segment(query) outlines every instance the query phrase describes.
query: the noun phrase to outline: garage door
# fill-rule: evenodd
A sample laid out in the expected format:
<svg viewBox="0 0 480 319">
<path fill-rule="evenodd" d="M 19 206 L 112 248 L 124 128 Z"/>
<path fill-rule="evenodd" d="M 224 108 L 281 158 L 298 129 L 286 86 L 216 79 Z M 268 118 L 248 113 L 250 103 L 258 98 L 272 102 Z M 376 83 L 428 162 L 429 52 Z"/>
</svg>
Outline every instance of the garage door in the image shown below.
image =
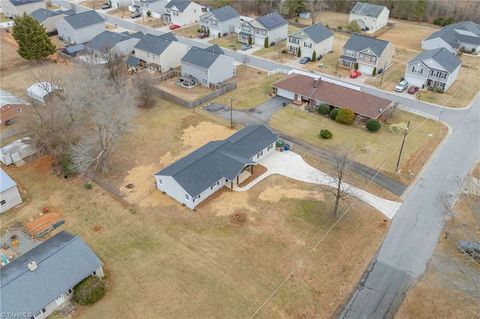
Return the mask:
<svg viewBox="0 0 480 319">
<path fill-rule="evenodd" d="M 408 85 L 413 85 L 422 88 L 425 83 L 426 80 L 418 77 L 407 74 L 405 76 L 405 80 L 410 84 Z"/>
<path fill-rule="evenodd" d="M 363 74 L 365 74 L 372 75 L 374 67 L 372 66 L 361 64 L 359 62 L 359 71 Z"/>
</svg>

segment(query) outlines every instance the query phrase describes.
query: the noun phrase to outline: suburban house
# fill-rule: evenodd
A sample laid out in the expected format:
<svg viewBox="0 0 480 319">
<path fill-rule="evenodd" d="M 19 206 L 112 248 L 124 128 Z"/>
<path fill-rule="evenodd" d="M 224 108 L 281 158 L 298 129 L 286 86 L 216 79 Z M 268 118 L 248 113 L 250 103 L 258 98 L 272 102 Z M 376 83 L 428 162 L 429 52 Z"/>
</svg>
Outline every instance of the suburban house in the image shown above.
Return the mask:
<svg viewBox="0 0 480 319">
<path fill-rule="evenodd" d="M 181 59 L 181 72 L 183 77 L 192 77 L 198 81 L 201 85 L 206 86 L 215 85 L 231 78 L 235 75 L 235 70 L 233 58 L 225 55 L 223 50 L 217 45 L 205 48 L 205 49 L 193 46 Z"/>
<path fill-rule="evenodd" d="M 166 4 L 165 8 L 166 12 L 162 14 L 162 18 L 165 23 L 169 23 L 174 24 L 181 26 L 197 23 L 199 20 L 201 15 L 207 12 L 207 8 L 200 5 L 192 1 L 188 0 L 171 0 Z"/>
<path fill-rule="evenodd" d="M 13 121 L 19 116 L 23 114 L 24 108 L 26 103 L 10 93 L 4 90 L 0 89 L 0 123 L 6 125 L 10 124 Z"/>
<path fill-rule="evenodd" d="M 257 163 L 275 150 L 275 144 L 278 138 L 265 125 L 255 125 L 246 127 L 224 140 L 214 141 L 208 143 L 167 167 L 155 174 L 157 189 L 165 193 L 187 207 L 193 209 L 211 195 L 225 186 L 232 189 L 252 175 L 253 170 Z"/>
<path fill-rule="evenodd" d="M 73 14 L 73 11 L 70 10 L 66 11 L 54 11 L 41 8 L 32 12 L 30 15 L 45 28 L 47 34 L 51 35 L 55 34 L 57 30 L 56 26 L 56 22 L 67 15 Z"/>
<path fill-rule="evenodd" d="M 300 50 L 300 56 L 312 58 L 313 52 L 316 52 L 316 56 L 323 55 L 333 50 L 333 45 L 334 35 L 330 30 L 320 23 L 316 24 L 305 28 L 288 36 L 287 47 L 287 52 L 291 54 L 298 55 L 298 51 Z"/>
<path fill-rule="evenodd" d="M 89 276 L 103 277 L 102 262 L 80 237 L 64 231 L 41 243 L 9 262 L 0 271 L 1 283 L 1 313 L 20 314 L 26 314 L 30 318 L 45 318 L 72 297 L 73 289 L 76 285 Z"/>
<path fill-rule="evenodd" d="M 119 33 L 108 31 L 103 31 L 86 44 L 86 47 L 94 54 L 98 56 L 115 55 L 122 56 L 127 55 L 133 52 L 135 45 L 141 40 L 135 37 L 131 37 L 126 34 Z"/>
<path fill-rule="evenodd" d="M 443 47 L 452 52 L 456 53 L 460 50 L 469 53 L 476 54 L 480 54 L 480 25 L 471 21 L 464 21 L 445 26 L 440 30 L 433 33 L 428 37 L 422 41 L 422 49 L 426 50 L 430 50 Z"/>
<path fill-rule="evenodd" d="M 135 53 L 135 57 L 139 59 L 141 63 L 145 65 L 153 71 L 156 72 L 164 72 L 179 67 L 181 59 L 188 52 L 188 47 L 184 44 L 178 42 L 176 37 L 171 32 L 158 36 L 150 34 L 145 34 L 141 40 L 134 46 Z"/>
<path fill-rule="evenodd" d="M 131 0 L 109 0 L 106 2 L 110 2 L 110 3 L 113 9 L 114 8 L 127 7 L 131 2 Z"/>
<path fill-rule="evenodd" d="M 241 31 L 238 38 L 239 41 L 246 44 L 253 44 L 264 45 L 266 38 L 269 44 L 284 40 L 288 37 L 288 22 L 276 12 L 259 17 L 254 20 L 241 22 Z"/>
<path fill-rule="evenodd" d="M 23 15 L 24 13 L 29 14 L 38 9 L 46 7 L 45 0 L 1 0 L 1 6 L 3 14 L 8 18 L 12 18 L 18 15 L 19 16 Z"/>
<path fill-rule="evenodd" d="M 4 170 L 0 168 L 0 213 L 3 213 L 8 210 L 22 203 L 23 201 L 17 187 L 16 183 Z"/>
<path fill-rule="evenodd" d="M 357 2 L 353 8 L 350 12 L 349 19 L 349 23 L 356 22 L 363 31 L 375 32 L 376 31 L 387 25 L 389 16 L 390 10 L 384 6 L 367 3 Z"/>
<path fill-rule="evenodd" d="M 235 9 L 230 6 L 226 6 L 216 9 L 215 9 L 200 16 L 200 27 L 203 32 L 209 32 L 211 36 L 215 37 L 224 36 L 230 33 L 234 32 L 240 28 L 240 15 Z"/>
<path fill-rule="evenodd" d="M 62 40 L 78 44 L 87 42 L 91 40 L 96 36 L 105 30 L 105 21 L 95 10 L 90 10 L 84 12 L 63 17 L 56 22 L 57 31 L 59 36 Z"/>
<path fill-rule="evenodd" d="M 361 117 L 367 119 L 377 119 L 387 115 L 393 105 L 392 101 L 369 94 L 363 91 L 360 87 L 332 79 L 313 75 L 308 73 L 303 73 L 292 71 L 288 76 L 276 82 L 272 85 L 274 94 L 283 97 L 287 98 L 295 102 L 306 103 L 306 108 L 314 108 L 323 103 L 329 104 L 332 108 L 348 108 Z"/>
<path fill-rule="evenodd" d="M 375 75 L 380 70 L 385 70 L 391 63 L 394 51 L 394 47 L 389 41 L 377 39 L 354 33 L 345 44 L 343 48 L 343 53 L 339 59 L 339 66 L 346 68 L 353 69 L 358 66 L 358 70 L 364 74 Z"/>
<path fill-rule="evenodd" d="M 424 51 L 419 54 L 410 61 L 407 66 L 404 78 L 410 84 L 423 88 L 427 87 L 440 90 L 445 91 L 451 86 L 456 79 L 461 67 L 462 62 L 455 54 L 444 48 L 438 48 L 432 50 Z"/>
</svg>

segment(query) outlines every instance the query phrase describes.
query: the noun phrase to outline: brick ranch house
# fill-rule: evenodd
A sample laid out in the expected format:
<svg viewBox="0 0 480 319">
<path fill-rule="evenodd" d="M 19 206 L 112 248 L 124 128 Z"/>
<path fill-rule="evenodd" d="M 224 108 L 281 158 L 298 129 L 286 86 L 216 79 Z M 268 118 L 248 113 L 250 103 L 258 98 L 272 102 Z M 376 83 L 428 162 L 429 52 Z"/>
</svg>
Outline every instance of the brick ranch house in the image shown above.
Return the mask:
<svg viewBox="0 0 480 319">
<path fill-rule="evenodd" d="M 390 113 L 393 105 L 392 101 L 375 96 L 362 91 L 359 87 L 328 78 L 304 74 L 295 72 L 291 72 L 288 76 L 276 82 L 272 85 L 274 95 L 281 96 L 298 102 L 302 102 L 307 104 L 306 108 L 314 108 L 323 103 L 330 105 L 331 109 L 336 108 L 348 108 L 363 119 L 377 119 L 385 117 Z"/>
</svg>

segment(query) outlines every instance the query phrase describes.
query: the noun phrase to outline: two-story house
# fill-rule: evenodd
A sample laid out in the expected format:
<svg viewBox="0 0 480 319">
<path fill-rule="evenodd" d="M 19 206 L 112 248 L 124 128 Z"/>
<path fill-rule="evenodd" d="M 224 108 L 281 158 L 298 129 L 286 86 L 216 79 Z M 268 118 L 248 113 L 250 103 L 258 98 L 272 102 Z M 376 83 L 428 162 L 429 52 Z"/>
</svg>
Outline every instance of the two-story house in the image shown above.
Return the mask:
<svg viewBox="0 0 480 319">
<path fill-rule="evenodd" d="M 248 21 L 242 21 L 241 26 L 241 31 L 238 38 L 239 41 L 246 44 L 253 44 L 264 45 L 266 37 L 269 43 L 281 41 L 286 39 L 288 35 L 288 22 L 276 12 L 256 18 L 258 19 Z"/>
<path fill-rule="evenodd" d="M 197 23 L 199 20 L 201 15 L 207 12 L 207 8 L 189 0 L 170 0 L 165 6 L 165 10 L 166 12 L 162 14 L 162 18 L 165 23 L 169 23 L 174 24 L 181 26 Z"/>
<path fill-rule="evenodd" d="M 390 11 L 384 6 L 361 2 L 357 2 L 351 11 L 349 17 L 349 23 L 355 22 L 365 31 L 374 32 L 378 30 L 387 25 Z"/>
<path fill-rule="evenodd" d="M 454 53 L 458 53 L 459 50 L 473 54 L 480 54 L 480 25 L 471 21 L 464 21 L 445 26 L 440 30 L 433 33 L 422 41 L 422 49 L 426 50 L 430 50 L 443 47 Z"/>
<path fill-rule="evenodd" d="M 217 45 L 213 45 L 204 49 L 193 46 L 185 55 L 181 60 L 181 70 L 182 76 L 195 78 L 201 85 L 206 86 L 215 85 L 231 78 L 235 75 L 235 70 L 233 58 L 225 55 L 223 50 Z"/>
<path fill-rule="evenodd" d="M 131 37 L 126 33 L 120 33 L 109 31 L 104 31 L 95 37 L 85 45 L 94 55 L 101 57 L 111 55 L 122 56 L 130 54 L 134 50 L 134 46 L 141 40 L 136 37 Z"/>
<path fill-rule="evenodd" d="M 36 10 L 41 8 L 45 8 L 46 6 L 45 0 L 2 0 L 0 1 L 2 12 L 7 18 L 12 18 L 16 16 L 22 16 L 24 13 L 29 14 Z"/>
<path fill-rule="evenodd" d="M 180 43 L 172 33 L 168 33 L 158 36 L 150 34 L 145 34 L 141 40 L 134 47 L 136 57 L 151 69 L 156 72 L 164 72 L 179 67 L 181 59 L 188 51 L 188 47 L 184 44 Z"/>
<path fill-rule="evenodd" d="M 34 11 L 30 14 L 34 19 L 44 27 L 47 34 L 51 35 L 55 34 L 57 30 L 56 27 L 56 22 L 65 16 L 70 15 L 75 13 L 71 10 L 63 11 L 54 11 L 41 8 Z"/>
<path fill-rule="evenodd" d="M 90 10 L 84 12 L 63 17 L 56 22 L 56 27 L 60 38 L 66 41 L 78 44 L 87 42 L 91 40 L 96 36 L 105 30 L 105 21 L 95 10 Z"/>
<path fill-rule="evenodd" d="M 462 61 L 454 54 L 444 48 L 438 48 L 432 50 L 424 51 L 419 54 L 410 61 L 407 66 L 404 78 L 410 84 L 420 87 L 420 88 L 429 87 L 445 91 L 451 86 L 456 79 L 461 67 Z"/>
<path fill-rule="evenodd" d="M 226 6 L 216 9 L 215 9 L 200 16 L 200 28 L 205 32 L 209 32 L 211 36 L 216 37 L 221 36 L 225 36 L 230 33 L 234 32 L 240 28 L 240 15 L 235 9 L 230 6 Z"/>
<path fill-rule="evenodd" d="M 343 53 L 339 59 L 339 67 L 342 67 L 351 69 L 358 68 L 358 70 L 364 74 L 375 75 L 380 69 L 385 70 L 391 63 L 394 51 L 394 47 L 389 41 L 377 39 L 362 35 L 356 34 L 354 33 L 346 43 L 343 48 Z"/>
<path fill-rule="evenodd" d="M 317 56 L 325 54 L 333 50 L 333 45 L 334 35 L 330 30 L 320 23 L 307 27 L 288 36 L 287 47 L 287 52 L 291 54 L 297 55 L 299 49 L 301 57 L 307 57 L 312 58 L 313 53 L 315 52 Z"/>
</svg>

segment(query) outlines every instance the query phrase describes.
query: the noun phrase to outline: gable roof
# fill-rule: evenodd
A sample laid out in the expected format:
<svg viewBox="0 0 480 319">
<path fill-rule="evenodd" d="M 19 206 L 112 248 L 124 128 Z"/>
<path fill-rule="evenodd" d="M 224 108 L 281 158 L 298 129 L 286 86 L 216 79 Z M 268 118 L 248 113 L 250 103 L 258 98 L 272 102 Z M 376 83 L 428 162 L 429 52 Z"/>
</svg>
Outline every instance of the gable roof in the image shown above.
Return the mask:
<svg viewBox="0 0 480 319">
<path fill-rule="evenodd" d="M 35 314 L 60 295 L 80 282 L 103 264 L 92 250 L 77 236 L 63 231 L 54 236 L 15 259 L 2 268 L 0 274 L 1 290 L 0 288 L 2 313 L 30 313 Z M 30 261 L 35 261 L 38 268 L 31 272 L 27 266 Z"/>
<path fill-rule="evenodd" d="M 135 45 L 135 48 L 154 54 L 160 55 L 173 41 L 177 41 L 177 38 L 171 33 L 167 33 L 158 36 L 150 34 L 145 34 L 141 40 Z"/>
<path fill-rule="evenodd" d="M 453 72 L 458 66 L 462 64 L 462 60 L 461 60 L 454 54 L 444 48 L 438 48 L 436 49 L 424 51 L 419 54 L 412 59 L 409 64 L 420 62 L 425 62 L 427 60 L 431 59 L 440 65 L 449 72 Z M 427 64 L 428 67 L 428 63 Z"/>
<path fill-rule="evenodd" d="M 189 50 L 181 60 L 183 62 L 189 63 L 193 65 L 198 66 L 202 68 L 207 69 L 215 62 L 220 55 L 224 54 L 224 52 L 218 45 L 214 45 L 206 48 L 201 48 L 194 46 Z"/>
<path fill-rule="evenodd" d="M 213 15 L 218 21 L 222 22 L 238 17 L 240 17 L 240 14 L 232 7 L 228 5 L 223 7 L 215 9 L 204 15 Z"/>
<path fill-rule="evenodd" d="M 188 7 L 191 2 L 190 0 L 172 0 L 166 4 L 165 8 L 171 8 L 175 7 L 179 10 L 178 11 L 182 12 Z"/>
<path fill-rule="evenodd" d="M 377 39 L 355 33 L 354 32 L 345 44 L 343 48 L 354 51 L 362 51 L 366 49 L 371 49 L 377 56 L 381 56 L 381 55 L 390 42 L 389 41 Z"/>
<path fill-rule="evenodd" d="M 26 102 L 20 99 L 6 90 L 0 89 L 0 107 L 11 104 L 11 105 L 26 104 Z"/>
<path fill-rule="evenodd" d="M 36 10 L 30 13 L 30 14 L 37 22 L 42 23 L 46 20 L 51 17 L 56 16 L 63 14 L 63 12 L 49 10 L 42 8 L 40 8 Z"/>
<path fill-rule="evenodd" d="M 295 33 L 289 36 L 302 38 L 308 36 L 313 42 L 318 43 L 333 36 L 333 32 L 331 31 L 322 24 L 321 23 L 317 23 L 317 24 L 307 27 Z"/>
<path fill-rule="evenodd" d="M 45 0 L 8 0 L 15 6 L 17 6 L 24 5 L 32 3 L 42 2 Z"/>
<path fill-rule="evenodd" d="M 350 14 L 362 15 L 363 16 L 378 17 L 386 7 L 384 6 L 367 3 L 359 2 L 357 2 L 351 11 Z"/>
<path fill-rule="evenodd" d="M 104 31 L 96 36 L 89 42 L 86 45 L 87 48 L 104 53 L 108 53 L 113 47 L 119 43 L 130 39 L 130 37 L 126 35 L 119 33 L 108 31 Z"/>
<path fill-rule="evenodd" d="M 0 167 L 0 192 L 3 192 L 17 185 L 15 181 L 2 169 Z"/>
<path fill-rule="evenodd" d="M 278 139 L 265 125 L 253 125 L 244 128 L 223 141 L 213 141 L 208 143 L 174 163 L 154 175 L 161 176 L 172 176 L 185 190 L 190 196 L 195 197 L 203 191 L 221 179 L 226 178 L 230 180 L 234 179 L 246 165 L 256 164 L 251 158 Z"/>
<path fill-rule="evenodd" d="M 480 25 L 474 22 L 470 21 L 464 21 L 445 26 L 440 30 L 433 33 L 424 40 L 429 40 L 437 38 L 440 38 L 450 45 L 453 48 L 459 48 L 462 43 L 469 43 L 473 44 L 480 45 Z"/>
<path fill-rule="evenodd" d="M 277 28 L 286 24 L 287 24 L 287 21 L 277 13 L 275 12 L 259 17 L 254 21 L 256 21 L 262 25 L 265 29 L 270 30 Z"/>
<path fill-rule="evenodd" d="M 99 23 L 103 23 L 105 21 L 97 12 L 93 10 L 89 10 L 78 14 L 71 15 L 64 17 L 64 20 L 69 24 L 75 29 L 79 29 L 82 28 Z"/>
<path fill-rule="evenodd" d="M 307 75 L 295 73 L 291 74 L 273 84 L 273 87 L 279 88 L 318 100 L 336 107 L 345 107 L 350 109 L 356 113 L 372 118 L 378 118 L 392 103 L 392 101 L 385 99 L 363 92 L 360 88 L 337 81 L 326 78 L 314 78 Z"/>
</svg>

